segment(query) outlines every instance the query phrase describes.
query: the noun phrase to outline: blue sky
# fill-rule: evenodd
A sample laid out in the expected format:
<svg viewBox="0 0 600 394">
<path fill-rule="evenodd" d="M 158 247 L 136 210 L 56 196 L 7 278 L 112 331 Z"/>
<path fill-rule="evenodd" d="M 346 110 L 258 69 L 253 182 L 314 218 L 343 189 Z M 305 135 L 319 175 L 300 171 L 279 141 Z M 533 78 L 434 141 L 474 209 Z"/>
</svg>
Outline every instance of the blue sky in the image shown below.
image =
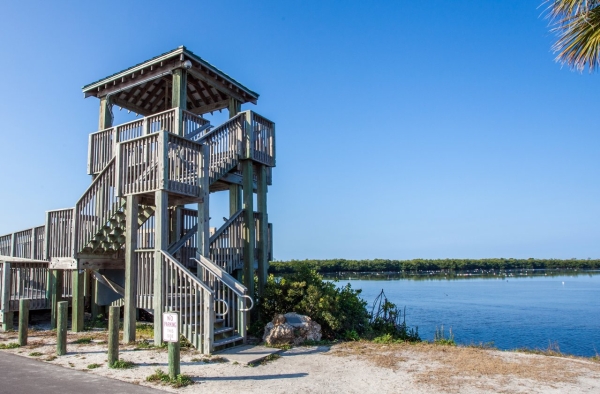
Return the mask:
<svg viewBox="0 0 600 394">
<path fill-rule="evenodd" d="M 575 73 L 553 61 L 552 40 L 538 0 L 451 1 L 415 2 L 318 1 L 118 2 L 3 2 L 0 29 L 0 116 L 2 120 L 0 152 L 0 235 L 43 223 L 45 210 L 72 207 L 91 181 L 86 173 L 87 135 L 97 129 L 98 101 L 94 98 L 82 99 L 81 86 L 183 44 L 261 95 L 258 104 L 245 106 L 277 122 L 277 166 L 269 196 L 270 221 L 274 222 L 276 259 L 333 258 L 481 258 L 485 257 L 600 258 L 600 175 L 598 110 L 600 74 Z M 226 194 L 215 196 L 211 211 L 217 225 L 226 211 Z M 127 115 L 119 112 L 116 122 L 128 120 Z"/>
</svg>

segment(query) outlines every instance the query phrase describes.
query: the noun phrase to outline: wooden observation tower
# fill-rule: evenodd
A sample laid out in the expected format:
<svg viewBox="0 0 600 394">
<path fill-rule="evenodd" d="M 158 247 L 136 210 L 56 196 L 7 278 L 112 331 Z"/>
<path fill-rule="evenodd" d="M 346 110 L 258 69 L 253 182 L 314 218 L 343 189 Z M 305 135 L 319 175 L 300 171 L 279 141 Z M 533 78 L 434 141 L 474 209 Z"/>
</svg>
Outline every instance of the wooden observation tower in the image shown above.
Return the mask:
<svg viewBox="0 0 600 394">
<path fill-rule="evenodd" d="M 72 307 L 72 331 L 83 330 L 84 304 L 88 302 L 95 316 L 103 305 L 124 305 L 124 342 L 135 341 L 136 314 L 140 308 L 153 313 L 155 345 L 161 343 L 161 318 L 164 311 L 179 311 L 181 315 L 181 333 L 197 348 L 208 354 L 223 346 L 245 341 L 248 311 L 253 307 L 255 272 L 258 277 L 258 295 L 262 292 L 272 254 L 271 229 L 267 214 L 267 191 L 275 161 L 275 123 L 250 110 L 242 111 L 242 104 L 258 102 L 258 95 L 184 47 L 180 47 L 83 87 L 85 97 L 95 96 L 100 102 L 98 131 L 89 135 L 87 172 L 92 176 L 92 183 L 73 208 L 47 211 L 45 225 L 0 236 L 0 307 L 3 329 L 11 328 L 13 315 L 21 298 L 31 298 L 31 309 L 52 309 L 53 325 L 57 301 L 70 300 Z M 218 228 L 210 228 L 209 208 L 211 193 L 229 192 L 229 218 Z M 115 105 L 143 116 L 122 125 L 113 125 L 112 109 Z M 230 119 L 218 126 L 210 125 L 210 113 L 226 109 Z"/>
</svg>

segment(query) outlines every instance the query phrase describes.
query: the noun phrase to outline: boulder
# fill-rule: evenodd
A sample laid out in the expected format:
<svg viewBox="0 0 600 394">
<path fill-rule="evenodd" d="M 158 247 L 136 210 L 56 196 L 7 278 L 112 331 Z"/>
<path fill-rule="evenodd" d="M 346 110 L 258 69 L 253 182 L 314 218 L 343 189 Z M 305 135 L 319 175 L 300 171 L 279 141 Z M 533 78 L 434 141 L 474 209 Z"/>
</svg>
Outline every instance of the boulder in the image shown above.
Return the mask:
<svg viewBox="0 0 600 394">
<path fill-rule="evenodd" d="M 284 315 L 277 315 L 273 320 L 265 326 L 265 331 L 263 339 L 268 345 L 274 345 L 291 344 L 298 345 L 306 341 L 317 341 L 321 340 L 321 326 L 317 323 L 307 316 L 298 314 L 293 311 Z"/>
</svg>

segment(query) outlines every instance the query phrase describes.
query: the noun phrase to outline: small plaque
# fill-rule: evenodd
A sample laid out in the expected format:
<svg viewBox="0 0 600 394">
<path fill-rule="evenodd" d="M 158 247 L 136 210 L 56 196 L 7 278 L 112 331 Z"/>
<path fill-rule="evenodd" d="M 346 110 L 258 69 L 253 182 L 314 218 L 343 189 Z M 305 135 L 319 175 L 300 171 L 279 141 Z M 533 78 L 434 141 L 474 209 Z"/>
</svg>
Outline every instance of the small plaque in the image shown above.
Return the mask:
<svg viewBox="0 0 600 394">
<path fill-rule="evenodd" d="M 163 314 L 163 325 L 162 336 L 163 342 L 178 342 L 179 340 L 178 317 L 178 313 L 167 312 Z"/>
<path fill-rule="evenodd" d="M 290 317 L 286 317 L 286 322 L 291 325 L 301 325 L 304 323 L 299 317 L 295 316 L 288 316 Z"/>
</svg>

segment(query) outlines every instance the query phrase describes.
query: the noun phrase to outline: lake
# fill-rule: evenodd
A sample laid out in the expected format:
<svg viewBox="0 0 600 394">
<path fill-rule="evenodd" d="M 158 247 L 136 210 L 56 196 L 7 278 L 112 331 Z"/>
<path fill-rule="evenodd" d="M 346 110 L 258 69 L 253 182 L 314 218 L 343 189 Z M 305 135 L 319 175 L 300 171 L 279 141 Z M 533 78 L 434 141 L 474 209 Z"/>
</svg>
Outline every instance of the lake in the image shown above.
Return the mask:
<svg viewBox="0 0 600 394">
<path fill-rule="evenodd" d="M 479 272 L 453 274 L 433 273 L 417 275 L 371 274 L 366 275 L 352 274 L 340 277 L 338 285 L 342 286 L 349 282 L 354 289 L 362 289 L 361 297 L 371 304 L 383 288 L 388 299 L 401 307 L 406 306 L 406 322 L 409 327 L 417 326 L 422 339 L 433 340 L 435 329 L 444 326 L 446 337 L 451 327 L 456 342 L 460 344 L 492 343 L 498 349 L 513 349 L 525 347 L 532 349 L 547 349 L 550 344 L 557 345 L 563 353 L 584 356 L 594 356 L 600 353 L 600 271 L 554 272 L 539 270 L 501 273 Z"/>
</svg>

